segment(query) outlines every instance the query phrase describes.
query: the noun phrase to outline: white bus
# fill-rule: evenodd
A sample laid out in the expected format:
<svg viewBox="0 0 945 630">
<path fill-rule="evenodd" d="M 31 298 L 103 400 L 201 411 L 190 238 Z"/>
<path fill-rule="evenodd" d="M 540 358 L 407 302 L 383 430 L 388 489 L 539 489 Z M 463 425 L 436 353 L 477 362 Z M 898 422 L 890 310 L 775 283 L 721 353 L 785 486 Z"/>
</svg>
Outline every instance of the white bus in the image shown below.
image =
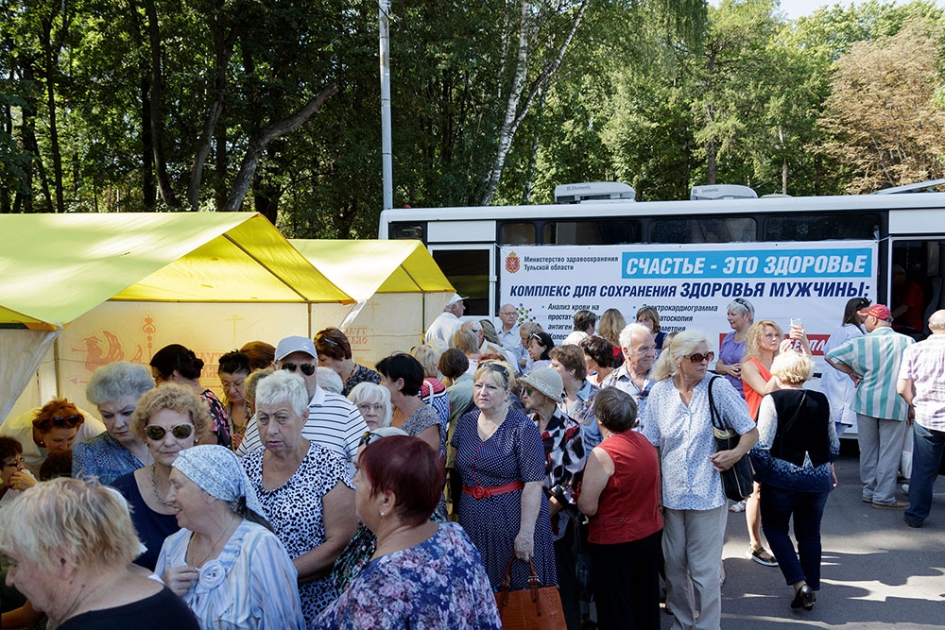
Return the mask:
<svg viewBox="0 0 945 630">
<path fill-rule="evenodd" d="M 891 266 L 902 265 L 908 277 L 919 285 L 924 295 L 923 324 L 934 310 L 945 308 L 942 283 L 945 276 L 945 193 L 927 192 L 846 196 L 732 199 L 715 190 L 716 200 L 652 202 L 632 202 L 632 189 L 623 185 L 619 190 L 596 201 L 581 200 L 581 195 L 572 196 L 573 203 L 546 205 L 391 209 L 381 213 L 379 237 L 383 239 L 421 239 L 455 288 L 468 299 L 466 316 L 495 317 L 504 296 L 500 280 L 502 248 L 537 246 L 586 246 L 621 245 L 628 249 L 639 247 L 715 244 L 729 244 L 730 248 L 761 247 L 765 244 L 841 244 L 852 241 L 870 241 L 875 245 L 877 271 L 869 290 L 871 299 L 892 304 Z M 945 181 L 941 180 L 882 192 L 895 193 L 926 190 Z M 589 188 L 591 196 L 597 196 L 593 185 L 573 185 L 559 189 Z M 701 199 L 711 198 L 714 191 L 699 186 Z M 818 300 L 812 299 L 801 310 L 818 309 Z M 602 310 L 609 307 L 605 298 L 594 303 Z M 829 316 L 839 324 L 842 312 Z"/>
</svg>

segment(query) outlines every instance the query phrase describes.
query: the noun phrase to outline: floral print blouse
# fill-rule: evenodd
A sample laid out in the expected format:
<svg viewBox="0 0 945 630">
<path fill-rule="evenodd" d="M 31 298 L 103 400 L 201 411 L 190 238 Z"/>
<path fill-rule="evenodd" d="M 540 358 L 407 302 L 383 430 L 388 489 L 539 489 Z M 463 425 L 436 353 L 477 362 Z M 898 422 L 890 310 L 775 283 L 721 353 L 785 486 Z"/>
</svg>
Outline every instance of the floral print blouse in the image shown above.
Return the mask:
<svg viewBox="0 0 945 630">
<path fill-rule="evenodd" d="M 384 555 L 372 561 L 350 584 L 347 590 L 323 611 L 311 626 L 312 630 L 329 629 L 376 629 L 409 628 L 417 630 L 436 630 L 447 628 L 454 630 L 500 630 L 502 626 L 491 587 L 478 551 L 460 526 L 454 523 L 443 523 L 431 538 L 411 548 Z"/>
</svg>

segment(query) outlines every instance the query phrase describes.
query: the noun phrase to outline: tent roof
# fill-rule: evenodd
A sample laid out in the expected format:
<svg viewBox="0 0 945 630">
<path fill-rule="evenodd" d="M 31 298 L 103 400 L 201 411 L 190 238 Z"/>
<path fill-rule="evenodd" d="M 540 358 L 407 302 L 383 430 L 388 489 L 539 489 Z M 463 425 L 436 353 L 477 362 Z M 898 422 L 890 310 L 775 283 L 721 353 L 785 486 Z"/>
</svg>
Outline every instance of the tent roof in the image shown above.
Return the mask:
<svg viewBox="0 0 945 630">
<path fill-rule="evenodd" d="M 64 214 L 0 215 L 0 234 L 4 235 L 0 255 L 0 324 L 24 324 L 31 328 L 54 328 L 65 325 L 108 299 L 121 300 L 178 302 L 353 302 L 352 298 L 313 267 L 262 215 L 251 213 L 131 213 L 123 214 Z"/>
<path fill-rule="evenodd" d="M 421 242 L 410 240 L 312 240 L 294 239 L 290 241 L 309 261 L 346 292 L 359 301 L 366 300 L 376 293 L 425 292 L 453 292 L 454 288 Z"/>
</svg>

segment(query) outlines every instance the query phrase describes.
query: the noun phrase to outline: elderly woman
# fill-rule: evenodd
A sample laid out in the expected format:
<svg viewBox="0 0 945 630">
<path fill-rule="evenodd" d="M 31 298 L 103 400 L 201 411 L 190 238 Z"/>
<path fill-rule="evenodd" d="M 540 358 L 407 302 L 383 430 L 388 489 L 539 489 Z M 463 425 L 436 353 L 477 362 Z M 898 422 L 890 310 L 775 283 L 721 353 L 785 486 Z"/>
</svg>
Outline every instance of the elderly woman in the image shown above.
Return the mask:
<svg viewBox="0 0 945 630">
<path fill-rule="evenodd" d="M 85 441 L 105 431 L 104 425 L 66 399 L 53 399 L 41 408 L 35 408 L 16 416 L 8 417 L 0 426 L 0 436 L 15 438 L 22 446 L 22 454 L 26 466 L 34 477 L 38 477 L 40 467 L 50 453 L 64 451 L 70 449 L 75 441 Z"/>
<path fill-rule="evenodd" d="M 340 595 L 347 589 L 349 584 L 371 560 L 376 550 L 376 536 L 364 523 L 360 522 L 355 534 L 336 561 L 332 574 L 332 580 L 336 594 Z M 374 429 L 364 434 L 360 441 L 355 463 L 366 446 L 382 438 L 394 436 L 407 436 L 406 432 L 399 428 L 387 426 Z"/>
<path fill-rule="evenodd" d="M 791 607 L 811 610 L 820 586 L 821 543 L 820 525 L 828 495 L 835 485 L 834 463 L 839 453 L 839 442 L 834 424 L 830 420 L 830 406 L 825 394 L 804 389 L 804 384 L 813 375 L 814 363 L 808 354 L 785 350 L 773 362 L 771 371 L 779 389 L 765 396 L 761 404 L 758 422 L 759 440 L 751 452 L 753 467 L 762 487 L 760 503 L 762 526 L 788 585 L 795 589 Z M 796 552 L 789 535 L 789 524 L 792 518 L 797 547 Z"/>
<path fill-rule="evenodd" d="M 86 388 L 86 397 L 98 409 L 107 431 L 87 441 L 74 444 L 72 455 L 72 476 L 76 478 L 95 479 L 104 484 L 109 484 L 118 477 L 151 463 L 150 452 L 147 445 L 131 429 L 131 419 L 139 399 L 144 393 L 154 388 L 154 382 L 147 368 L 141 365 L 127 362 L 113 362 L 96 370 Z"/>
<path fill-rule="evenodd" d="M 606 388 L 595 399 L 596 416 L 605 440 L 590 453 L 585 470 L 578 508 L 590 518 L 588 538 L 594 576 L 593 584 L 600 628 L 659 628 L 659 584 L 660 534 L 663 524 L 660 508 L 660 471 L 657 451 L 641 434 L 633 430 L 637 425 L 637 406 L 631 395 L 616 388 Z"/>
<path fill-rule="evenodd" d="M 176 518 L 181 529 L 165 540 L 155 570 L 167 586 L 190 606 L 204 630 L 237 628 L 265 630 L 300 629 L 304 627 L 297 585 L 297 572 L 285 549 L 261 515 L 262 507 L 235 454 L 222 446 L 204 445 L 183 451 L 175 461 L 170 476 L 171 492 L 168 498 L 178 510 Z"/>
<path fill-rule="evenodd" d="M 748 331 L 753 322 L 754 316 L 754 307 L 749 301 L 742 298 L 735 298 L 727 307 L 727 319 L 732 331 L 726 334 L 721 343 L 718 359 L 715 365 L 715 373 L 724 376 L 740 395 L 744 396 L 742 388 L 741 374 L 742 358 L 747 340 Z"/>
<path fill-rule="evenodd" d="M 578 517 L 574 493 L 580 482 L 587 455 L 581 426 L 558 407 L 564 388 L 561 375 L 552 368 L 539 368 L 518 380 L 522 390 L 522 401 L 539 431 L 545 451 L 545 469 L 544 492 L 548 500 L 552 526 L 557 576 L 565 618 L 569 628 L 579 628 L 581 621 L 576 563 L 574 551 Z"/>
<path fill-rule="evenodd" d="M 309 397 L 303 378 L 291 372 L 279 370 L 259 383 L 256 394 L 256 419 L 263 448 L 252 451 L 243 458 L 242 464 L 261 503 L 265 516 L 292 559 L 297 571 L 303 615 L 307 625 L 335 597 L 330 578 L 330 572 L 337 558 L 355 532 L 357 522 L 354 512 L 354 492 L 346 473 L 347 464 L 331 451 L 302 437 L 302 429 L 308 414 Z"/>
<path fill-rule="evenodd" d="M 475 372 L 480 358 L 480 354 L 479 346 L 475 332 L 471 330 L 461 328 L 454 333 L 451 343 L 451 347 L 462 351 L 469 363 L 469 367 L 468 372 L 471 374 Z"/>
<path fill-rule="evenodd" d="M 600 388 L 605 378 L 614 371 L 614 360 L 613 345 L 604 338 L 596 337 L 589 337 L 581 342 L 578 346 L 583 350 L 587 375 L 587 380 L 593 385 Z"/>
<path fill-rule="evenodd" d="M 135 559 L 136 563 L 150 570 L 154 569 L 164 539 L 179 529 L 176 517 L 177 508 L 167 497 L 171 490 L 169 478 L 172 464 L 181 452 L 196 445 L 201 436 L 210 430 L 211 420 L 205 404 L 190 387 L 169 383 L 149 391 L 141 396 L 132 416 L 131 429 L 136 436 L 147 444 L 153 463 L 117 478 L 111 485 L 123 495 L 132 509 L 132 519 L 139 537 L 147 550 Z"/>
<path fill-rule="evenodd" d="M 594 413 L 593 401 L 600 388 L 589 382 L 586 378 L 587 374 L 583 351 L 578 346 L 568 345 L 554 347 L 549 354 L 551 361 L 550 367 L 561 376 L 565 393 L 557 403 L 559 409 L 579 424 L 583 430 L 585 446 L 590 449 L 599 444 L 602 438 Z"/>
<path fill-rule="evenodd" d="M 347 396 L 354 387 L 360 383 L 365 382 L 380 383 L 380 375 L 375 371 L 358 364 L 354 361 L 350 343 L 345 334 L 339 328 L 326 328 L 316 334 L 314 340 L 318 356 L 319 366 L 331 368 L 338 374 L 344 384 L 341 395 Z"/>
<path fill-rule="evenodd" d="M 171 344 L 156 352 L 150 362 L 153 378 L 158 385 L 165 383 L 175 383 L 189 387 L 207 402 L 213 423 L 211 432 L 202 437 L 203 443 L 216 443 L 230 448 L 232 444 L 229 429 L 229 420 L 225 407 L 212 391 L 203 387 L 199 382 L 204 363 L 193 351 L 179 344 Z"/>
<path fill-rule="evenodd" d="M 441 423 L 437 411 L 418 397 L 424 378 L 423 368 L 415 358 L 405 353 L 397 353 L 381 360 L 376 366 L 382 377 L 381 384 L 389 390 L 394 411 L 391 426 L 402 428 L 409 435 L 420 437 L 432 447 L 436 452 L 445 454 L 445 428 Z"/>
<path fill-rule="evenodd" d="M 440 379 L 440 373 L 438 367 L 438 363 L 441 353 L 427 343 L 412 347 L 410 354 L 421 364 L 424 374 L 424 378 L 419 395 L 422 401 L 436 409 L 445 435 L 446 429 L 449 423 L 450 413 L 450 399 L 445 385 Z"/>
<path fill-rule="evenodd" d="M 529 572 L 528 561 L 532 561 L 543 585 L 557 584 L 548 499 L 543 491 L 546 459 L 540 433 L 532 420 L 510 409 L 509 398 L 515 384 L 513 368 L 501 361 L 481 365 L 474 375 L 473 397 L 477 409 L 460 418 L 450 445 L 455 449 L 454 465 L 461 477 L 463 486 L 459 499 L 459 522 L 478 548 L 485 564 L 491 585 L 496 589 L 504 577 L 508 563 L 514 556 L 525 562 L 513 563 L 511 588 L 515 590 L 527 588 Z"/>
<path fill-rule="evenodd" d="M 223 404 L 229 420 L 229 429 L 234 449 L 237 448 L 245 432 L 250 416 L 247 411 L 245 388 L 245 382 L 252 370 L 249 356 L 239 351 L 233 351 L 225 354 L 220 357 L 218 365 L 218 375 L 224 395 Z"/>
<path fill-rule="evenodd" d="M 390 426 L 393 412 L 390 391 L 387 387 L 369 382 L 364 382 L 355 386 L 347 397 L 358 409 L 364 419 L 369 431 Z"/>
<path fill-rule="evenodd" d="M 269 376 L 275 371 L 272 367 L 255 370 L 247 377 L 244 385 L 244 389 L 246 400 L 247 412 L 251 419 L 255 413 L 255 402 L 256 388 L 261 380 Z"/>
<path fill-rule="evenodd" d="M 127 568 L 140 547 L 127 508 L 117 494 L 104 487 L 73 479 L 61 478 L 42 483 L 16 499 L 10 509 L 0 510 L 0 549 L 12 560 L 6 582 L 27 596 L 32 606 L 48 615 L 51 627 L 60 630 L 92 630 L 133 627 L 137 630 L 157 630 L 167 628 L 198 630 L 199 625 L 188 607 L 166 587 Z"/>
<path fill-rule="evenodd" d="M 550 357 L 549 352 L 554 346 L 554 341 L 548 333 L 540 331 L 530 335 L 526 346 L 531 362 L 531 367 L 529 371 L 543 367 L 550 367 Z"/>
<path fill-rule="evenodd" d="M 720 472 L 728 469 L 746 454 L 757 440 L 757 429 L 749 416 L 743 399 L 726 380 L 708 375 L 708 365 L 715 359 L 707 337 L 699 331 L 691 329 L 677 334 L 661 354 L 653 369 L 654 381 L 642 419 L 642 433 L 660 452 L 664 527 L 662 544 L 665 561 L 668 604 L 676 618 L 676 628 L 718 628 L 720 624 L 721 602 L 720 583 L 725 501 Z M 710 386 L 715 407 L 725 427 L 734 429 L 741 437 L 735 449 L 717 452 L 709 403 Z"/>
<path fill-rule="evenodd" d="M 25 462 L 22 456 L 22 445 L 16 439 L 5 437 L 0 437 L 0 508 L 6 506 L 23 491 L 36 485 L 36 480 L 25 467 Z"/>
<path fill-rule="evenodd" d="M 491 587 L 477 550 L 461 527 L 452 523 L 437 524 L 429 519 L 439 500 L 439 489 L 443 483 L 443 467 L 435 453 L 419 438 L 394 435 L 368 445 L 359 456 L 357 477 L 357 516 L 377 537 L 377 546 L 370 563 L 350 583 L 346 591 L 326 609 L 312 625 L 312 629 L 405 628 L 502 629 Z"/>
</svg>

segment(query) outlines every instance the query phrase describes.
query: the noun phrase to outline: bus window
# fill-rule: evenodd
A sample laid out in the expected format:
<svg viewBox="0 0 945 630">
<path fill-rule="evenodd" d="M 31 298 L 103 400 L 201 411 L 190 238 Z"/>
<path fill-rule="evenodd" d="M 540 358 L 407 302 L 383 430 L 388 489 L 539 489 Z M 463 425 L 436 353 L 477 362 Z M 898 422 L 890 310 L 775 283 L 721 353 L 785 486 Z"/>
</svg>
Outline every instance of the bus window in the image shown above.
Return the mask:
<svg viewBox="0 0 945 630">
<path fill-rule="evenodd" d="M 624 219 L 612 219 L 608 220 L 594 220 L 546 222 L 543 231 L 543 244 L 569 245 L 600 245 L 619 244 L 640 242 L 641 229 L 639 221 Z"/>
<path fill-rule="evenodd" d="M 431 254 L 443 273 L 461 296 L 465 296 L 465 316 L 491 317 L 489 299 L 491 290 L 490 281 L 490 272 L 491 248 L 463 249 L 438 249 L 432 249 Z"/>
<path fill-rule="evenodd" d="M 731 217 L 729 218 L 702 218 L 656 219 L 652 221 L 650 241 L 654 243 L 711 243 L 752 242 L 757 240 L 756 219 L 749 217 Z"/>
<path fill-rule="evenodd" d="M 521 222 L 517 223 L 504 223 L 499 226 L 499 244 L 504 245 L 532 245 L 537 244 L 536 235 L 536 227 L 534 223 L 528 222 Z"/>
<path fill-rule="evenodd" d="M 859 239 L 869 240 L 875 238 L 880 229 L 881 221 L 879 215 L 867 213 L 859 214 L 803 215 L 795 214 L 789 215 L 769 216 L 765 218 L 764 241 L 809 241 Z"/>
<path fill-rule="evenodd" d="M 424 241 L 425 231 L 425 223 L 410 223 L 402 222 L 400 223 L 391 223 L 389 227 L 389 234 L 388 238 L 392 240 L 397 239 L 403 240 L 406 239 L 412 239 Z"/>
</svg>

